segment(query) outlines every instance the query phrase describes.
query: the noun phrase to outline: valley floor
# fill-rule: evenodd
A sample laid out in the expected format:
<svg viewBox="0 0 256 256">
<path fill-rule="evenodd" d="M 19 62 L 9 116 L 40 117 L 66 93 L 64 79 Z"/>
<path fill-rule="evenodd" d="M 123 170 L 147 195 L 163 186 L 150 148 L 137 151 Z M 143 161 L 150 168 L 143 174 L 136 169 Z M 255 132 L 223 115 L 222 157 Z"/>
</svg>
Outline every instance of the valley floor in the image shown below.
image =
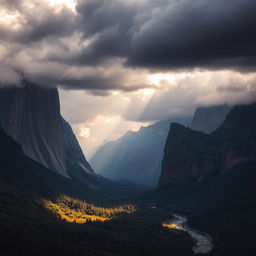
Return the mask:
<svg viewBox="0 0 256 256">
<path fill-rule="evenodd" d="M 9 193 L 0 193 L 1 202 L 0 207 L 0 255 L 5 256 L 10 255 L 14 256 L 19 255 L 80 255 L 125 255 L 129 256 L 144 255 L 175 255 L 179 256 L 188 255 L 193 255 L 192 247 L 193 242 L 190 236 L 177 230 L 168 230 L 162 226 L 162 220 L 170 218 L 170 214 L 158 209 L 154 209 L 138 204 L 132 205 L 127 202 L 123 203 L 119 201 L 111 202 L 111 198 L 100 208 L 101 202 L 88 203 L 69 197 L 61 197 L 53 201 L 47 201 L 33 198 L 28 194 L 10 190 Z M 6 191 L 5 187 L 1 192 Z"/>
</svg>

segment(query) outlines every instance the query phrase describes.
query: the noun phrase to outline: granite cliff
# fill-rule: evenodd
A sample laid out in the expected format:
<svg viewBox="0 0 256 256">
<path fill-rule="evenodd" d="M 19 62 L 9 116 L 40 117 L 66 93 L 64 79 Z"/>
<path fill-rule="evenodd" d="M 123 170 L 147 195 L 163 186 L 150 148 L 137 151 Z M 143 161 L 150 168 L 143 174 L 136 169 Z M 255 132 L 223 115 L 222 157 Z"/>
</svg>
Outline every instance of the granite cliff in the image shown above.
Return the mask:
<svg viewBox="0 0 256 256">
<path fill-rule="evenodd" d="M 237 164 L 250 161 L 256 161 L 256 121 L 254 117 L 256 116 L 256 103 L 249 105 L 237 106 L 232 109 L 221 126 L 215 131 L 208 135 L 204 133 L 192 130 L 176 123 L 172 123 L 166 143 L 164 156 L 162 164 L 162 170 L 159 182 L 159 189 L 169 185 L 198 183 L 211 180 L 233 168 Z"/>
<path fill-rule="evenodd" d="M 25 154 L 26 155 L 44 166 L 63 176 L 70 178 L 73 166 L 75 166 L 87 174 L 91 175 L 95 175 L 92 169 L 86 160 L 78 143 L 70 125 L 61 117 L 58 90 L 54 88 L 43 88 L 35 85 L 28 82 L 24 82 L 21 87 L 12 87 L 0 89 L 0 124 L 4 131 L 20 144 Z"/>
<path fill-rule="evenodd" d="M 93 156 L 90 161 L 93 167 L 96 171 L 104 176 L 117 180 L 123 180 L 121 179 L 129 180 L 135 183 L 144 185 L 148 187 L 156 187 L 160 174 L 164 148 L 165 143 L 171 121 L 179 121 L 185 124 L 189 124 L 190 118 L 177 118 L 172 120 L 166 120 L 160 121 L 146 127 L 142 127 L 138 132 L 128 132 L 118 140 L 109 142 L 102 146 Z"/>
</svg>

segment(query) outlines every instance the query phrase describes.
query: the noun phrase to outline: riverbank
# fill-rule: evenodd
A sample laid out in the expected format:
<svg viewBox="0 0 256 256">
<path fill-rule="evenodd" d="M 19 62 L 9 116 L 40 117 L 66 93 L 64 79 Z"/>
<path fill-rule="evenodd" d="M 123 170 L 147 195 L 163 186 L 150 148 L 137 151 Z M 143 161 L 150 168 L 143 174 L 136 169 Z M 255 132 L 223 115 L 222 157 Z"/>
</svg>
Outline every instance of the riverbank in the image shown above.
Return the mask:
<svg viewBox="0 0 256 256">
<path fill-rule="evenodd" d="M 193 248 L 194 253 L 196 254 L 200 253 L 205 254 L 209 253 L 213 248 L 213 243 L 211 237 L 207 234 L 191 228 L 187 226 L 187 217 L 181 215 L 175 214 L 173 214 L 173 219 L 169 220 L 163 222 L 163 226 L 167 228 L 173 229 L 177 229 L 183 231 L 188 232 L 189 235 L 195 240 L 196 244 Z"/>
</svg>

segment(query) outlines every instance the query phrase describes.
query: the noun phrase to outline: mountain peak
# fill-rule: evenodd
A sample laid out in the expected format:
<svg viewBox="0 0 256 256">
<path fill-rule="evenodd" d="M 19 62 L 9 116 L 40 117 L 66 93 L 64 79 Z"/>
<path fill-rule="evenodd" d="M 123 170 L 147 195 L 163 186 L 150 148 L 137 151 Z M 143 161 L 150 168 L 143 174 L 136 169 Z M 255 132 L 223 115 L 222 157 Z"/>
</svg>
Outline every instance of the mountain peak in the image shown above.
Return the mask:
<svg viewBox="0 0 256 256">
<path fill-rule="evenodd" d="M 0 124 L 4 131 L 20 144 L 25 154 L 42 165 L 66 177 L 70 177 L 70 172 L 69 167 L 71 164 L 68 158 L 72 153 L 72 167 L 79 165 L 78 169 L 81 169 L 88 174 L 95 174 L 86 160 L 69 124 L 64 121 L 60 112 L 60 104 L 58 90 L 55 88 L 46 88 L 27 82 L 23 82 L 21 87 L 10 87 L 0 89 Z"/>
<path fill-rule="evenodd" d="M 21 87 L 12 87 L 0 89 L 0 120 L 2 128 L 20 144 L 21 144 L 25 154 L 46 167 L 53 170 L 62 175 L 68 177 L 64 161 L 63 140 L 63 131 L 61 121 L 59 96 L 56 88 L 43 88 L 31 83 L 23 83 Z"/>
<path fill-rule="evenodd" d="M 163 187 L 167 185 L 192 183 L 195 184 L 204 180 L 209 180 L 228 171 L 239 163 L 250 161 L 255 161 L 256 152 L 255 143 L 255 135 L 256 123 L 255 119 L 256 111 L 256 103 L 249 105 L 245 105 L 234 107 L 227 116 L 225 120 L 218 129 L 210 134 L 207 134 L 187 128 L 178 124 L 172 124 L 167 140 L 165 148 L 165 152 L 162 164 L 162 170 L 159 182 L 159 187 Z"/>
</svg>

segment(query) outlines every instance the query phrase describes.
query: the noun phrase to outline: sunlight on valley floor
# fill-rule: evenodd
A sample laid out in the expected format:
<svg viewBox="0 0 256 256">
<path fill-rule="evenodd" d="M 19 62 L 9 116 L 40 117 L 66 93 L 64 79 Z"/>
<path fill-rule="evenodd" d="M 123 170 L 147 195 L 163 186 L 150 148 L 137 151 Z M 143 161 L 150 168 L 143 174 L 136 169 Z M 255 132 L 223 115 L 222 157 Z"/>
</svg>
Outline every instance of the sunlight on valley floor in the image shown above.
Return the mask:
<svg viewBox="0 0 256 256">
<path fill-rule="evenodd" d="M 162 226 L 166 228 L 173 229 L 177 229 L 177 226 L 173 224 L 163 223 Z"/>
<path fill-rule="evenodd" d="M 104 222 L 109 220 L 115 217 L 119 214 L 127 214 L 132 213 L 136 210 L 135 206 L 131 205 L 123 205 L 116 207 L 110 208 L 98 207 L 88 203 L 66 196 L 61 196 L 54 202 L 47 200 L 42 200 L 45 207 L 56 215 L 63 220 L 68 222 L 79 223 L 85 223 L 88 221 L 95 221 Z"/>
</svg>

